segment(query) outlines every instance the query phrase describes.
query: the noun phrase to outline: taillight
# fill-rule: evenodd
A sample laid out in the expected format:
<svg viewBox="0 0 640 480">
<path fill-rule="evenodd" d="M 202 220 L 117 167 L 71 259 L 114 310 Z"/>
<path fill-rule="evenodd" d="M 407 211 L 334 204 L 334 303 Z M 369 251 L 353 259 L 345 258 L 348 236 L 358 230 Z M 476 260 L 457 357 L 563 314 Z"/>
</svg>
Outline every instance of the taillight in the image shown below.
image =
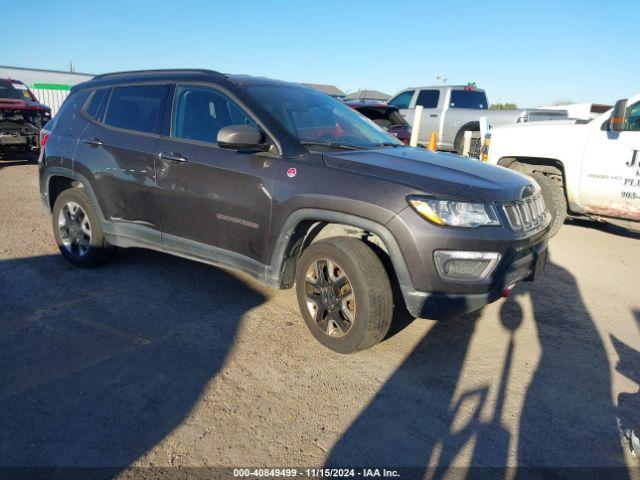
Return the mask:
<svg viewBox="0 0 640 480">
<path fill-rule="evenodd" d="M 50 135 L 50 133 L 43 130 L 42 132 L 41 130 L 40 141 L 40 147 L 43 148 L 45 147 Z"/>
</svg>

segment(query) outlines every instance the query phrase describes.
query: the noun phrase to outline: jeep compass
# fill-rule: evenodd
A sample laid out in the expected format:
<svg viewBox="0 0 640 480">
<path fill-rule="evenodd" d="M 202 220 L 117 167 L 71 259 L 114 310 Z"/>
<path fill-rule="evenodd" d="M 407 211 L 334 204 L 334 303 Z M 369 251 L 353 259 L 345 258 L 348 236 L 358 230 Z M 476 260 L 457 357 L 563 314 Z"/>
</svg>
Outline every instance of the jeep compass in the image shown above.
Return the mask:
<svg viewBox="0 0 640 480">
<path fill-rule="evenodd" d="M 372 346 L 386 337 L 395 309 L 406 309 L 415 317 L 439 318 L 472 312 L 499 298 L 519 281 L 534 279 L 545 267 L 549 217 L 536 182 L 518 173 L 454 155 L 405 146 L 399 140 L 340 101 L 304 86 L 261 78 L 199 70 L 162 70 L 105 74 L 73 87 L 62 108 L 43 133 L 47 140 L 39 159 L 40 189 L 45 206 L 51 212 L 54 236 L 63 256 L 80 267 L 94 267 L 108 261 L 115 247 L 144 247 L 219 266 L 237 268 L 274 287 L 295 289 L 302 316 L 311 333 L 325 346 L 345 354 Z"/>
</svg>

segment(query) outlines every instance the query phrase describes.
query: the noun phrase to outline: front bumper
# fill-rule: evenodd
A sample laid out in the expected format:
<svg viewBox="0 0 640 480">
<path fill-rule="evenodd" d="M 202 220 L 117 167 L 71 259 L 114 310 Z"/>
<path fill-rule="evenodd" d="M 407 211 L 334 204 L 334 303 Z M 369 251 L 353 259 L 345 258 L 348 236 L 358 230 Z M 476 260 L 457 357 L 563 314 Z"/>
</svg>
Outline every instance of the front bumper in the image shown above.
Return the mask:
<svg viewBox="0 0 640 480">
<path fill-rule="evenodd" d="M 523 252 L 516 258 L 512 259 L 511 263 L 504 262 L 501 270 L 494 275 L 490 289 L 483 293 L 447 293 L 437 292 L 427 293 L 414 290 L 404 292 L 405 303 L 409 312 L 415 317 L 430 318 L 434 319 L 459 316 L 475 311 L 501 298 L 503 291 L 520 281 L 532 281 L 540 275 L 545 268 L 548 255 L 546 239 Z"/>
<path fill-rule="evenodd" d="M 414 317 L 437 318 L 456 316 L 474 311 L 500 298 L 505 289 L 522 280 L 532 280 L 540 274 L 546 264 L 547 252 L 548 224 L 530 232 L 514 232 L 505 227 L 486 227 L 467 229 L 434 226 L 411 210 L 407 208 L 387 224 L 400 245 L 411 279 L 400 284 L 407 309 Z M 480 280 L 448 280 L 439 276 L 434 263 L 434 252 L 439 249 L 485 252 L 499 252 L 501 260 L 488 278 Z"/>
</svg>

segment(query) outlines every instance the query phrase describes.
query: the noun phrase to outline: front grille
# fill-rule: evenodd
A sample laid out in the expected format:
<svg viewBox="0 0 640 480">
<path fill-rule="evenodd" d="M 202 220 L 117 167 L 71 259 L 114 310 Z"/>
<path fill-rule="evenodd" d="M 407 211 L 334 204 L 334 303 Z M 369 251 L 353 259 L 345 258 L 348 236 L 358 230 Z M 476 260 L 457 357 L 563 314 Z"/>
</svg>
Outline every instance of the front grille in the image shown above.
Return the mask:
<svg viewBox="0 0 640 480">
<path fill-rule="evenodd" d="M 502 207 L 507 217 L 511 229 L 515 231 L 530 230 L 534 229 L 544 224 L 547 220 L 549 215 L 541 195 L 538 194 L 519 201 L 505 203 Z"/>
</svg>

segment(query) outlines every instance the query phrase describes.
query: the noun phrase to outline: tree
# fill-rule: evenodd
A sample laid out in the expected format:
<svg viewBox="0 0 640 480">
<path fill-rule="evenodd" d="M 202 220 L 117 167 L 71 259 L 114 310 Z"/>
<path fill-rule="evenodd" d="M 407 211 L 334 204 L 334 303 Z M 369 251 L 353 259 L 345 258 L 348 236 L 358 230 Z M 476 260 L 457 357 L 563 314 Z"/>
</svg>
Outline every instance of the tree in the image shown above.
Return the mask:
<svg viewBox="0 0 640 480">
<path fill-rule="evenodd" d="M 516 109 L 518 108 L 516 104 L 514 103 L 498 103 L 494 104 L 491 104 L 489 108 L 491 109 L 500 110 L 505 110 Z"/>
</svg>

